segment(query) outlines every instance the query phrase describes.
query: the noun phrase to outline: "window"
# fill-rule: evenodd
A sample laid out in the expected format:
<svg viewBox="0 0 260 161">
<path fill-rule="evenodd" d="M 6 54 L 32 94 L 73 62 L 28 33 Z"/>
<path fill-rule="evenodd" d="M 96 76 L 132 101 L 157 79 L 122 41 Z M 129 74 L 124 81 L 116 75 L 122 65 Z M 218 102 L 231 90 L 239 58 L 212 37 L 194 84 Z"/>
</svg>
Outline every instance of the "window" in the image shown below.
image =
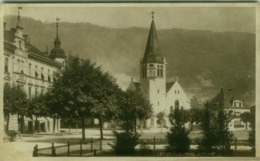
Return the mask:
<svg viewBox="0 0 260 161">
<path fill-rule="evenodd" d="M 29 99 L 31 99 L 31 86 L 29 86 L 28 93 Z"/>
<path fill-rule="evenodd" d="M 38 78 L 38 72 L 37 69 L 38 71 L 38 66 L 35 66 L 35 77 Z"/>
<path fill-rule="evenodd" d="M 154 64 L 149 64 L 149 67 L 154 67 Z"/>
<path fill-rule="evenodd" d="M 5 72 L 8 72 L 8 58 L 5 58 Z"/>
<path fill-rule="evenodd" d="M 158 100 L 158 102 L 158 107 L 160 104 Z"/>
<path fill-rule="evenodd" d="M 31 75 L 31 64 L 29 62 L 29 71 L 28 72 L 30 77 Z"/>
<path fill-rule="evenodd" d="M 38 94 L 38 90 L 39 89 L 35 88 L 35 96 L 39 95 Z"/>
<path fill-rule="evenodd" d="M 41 79 L 44 80 L 44 68 L 41 68 Z"/>
</svg>

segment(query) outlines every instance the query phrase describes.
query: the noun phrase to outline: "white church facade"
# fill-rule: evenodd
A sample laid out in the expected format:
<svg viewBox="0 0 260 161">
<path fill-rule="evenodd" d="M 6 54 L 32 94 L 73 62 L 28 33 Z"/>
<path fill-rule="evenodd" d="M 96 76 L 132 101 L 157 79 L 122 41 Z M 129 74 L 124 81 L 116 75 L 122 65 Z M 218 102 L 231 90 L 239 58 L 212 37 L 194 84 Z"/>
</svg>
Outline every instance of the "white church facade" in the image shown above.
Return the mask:
<svg viewBox="0 0 260 161">
<path fill-rule="evenodd" d="M 167 66 L 166 59 L 161 52 L 154 21 L 153 17 L 151 24 L 147 42 L 143 58 L 141 58 L 140 63 L 140 82 L 135 82 L 133 78 L 127 90 L 141 90 L 152 106 L 153 110 L 153 115 L 151 119 L 147 120 L 143 123 L 143 121 L 139 121 L 139 127 L 149 128 L 156 128 L 160 127 L 157 117 L 158 113 L 163 112 L 165 117 L 165 123 L 164 127 L 169 127 L 170 125 L 168 117 L 169 113 L 174 110 L 174 108 L 186 109 L 190 109 L 190 101 L 183 89 L 177 77 L 176 77 L 175 81 L 171 82 L 167 82 L 166 73 Z"/>
</svg>

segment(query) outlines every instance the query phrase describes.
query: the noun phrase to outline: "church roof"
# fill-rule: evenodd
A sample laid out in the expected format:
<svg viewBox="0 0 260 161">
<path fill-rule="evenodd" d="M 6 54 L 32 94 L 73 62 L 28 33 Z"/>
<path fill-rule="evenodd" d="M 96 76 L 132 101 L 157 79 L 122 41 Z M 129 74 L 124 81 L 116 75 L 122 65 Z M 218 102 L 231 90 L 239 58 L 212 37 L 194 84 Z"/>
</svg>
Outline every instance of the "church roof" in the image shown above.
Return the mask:
<svg viewBox="0 0 260 161">
<path fill-rule="evenodd" d="M 159 42 L 157 35 L 156 29 L 155 26 L 154 20 L 152 20 L 148 37 L 145 51 L 142 63 L 164 63 L 164 58 L 161 54 Z"/>
<path fill-rule="evenodd" d="M 167 82 L 166 85 L 166 93 L 168 93 L 168 92 L 171 88 L 175 82 L 176 81 L 172 82 Z"/>
<path fill-rule="evenodd" d="M 140 83 L 139 82 L 135 82 L 132 80 L 127 90 L 129 90 L 134 91 L 138 89 L 139 91 L 140 87 Z"/>
</svg>

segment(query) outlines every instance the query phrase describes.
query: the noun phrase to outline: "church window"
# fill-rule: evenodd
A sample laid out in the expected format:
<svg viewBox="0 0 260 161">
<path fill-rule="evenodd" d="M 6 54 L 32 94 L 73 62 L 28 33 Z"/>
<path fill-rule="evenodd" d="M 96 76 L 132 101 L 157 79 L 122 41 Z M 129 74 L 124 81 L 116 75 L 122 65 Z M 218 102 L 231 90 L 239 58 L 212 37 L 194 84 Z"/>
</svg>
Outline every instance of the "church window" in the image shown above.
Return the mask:
<svg viewBox="0 0 260 161">
<path fill-rule="evenodd" d="M 160 104 L 158 100 L 158 102 L 158 107 Z"/>
<path fill-rule="evenodd" d="M 160 69 L 161 77 L 163 77 L 163 69 Z"/>
<path fill-rule="evenodd" d="M 160 73 L 160 69 L 157 69 L 157 76 L 160 77 L 161 76 Z"/>
<path fill-rule="evenodd" d="M 175 108 L 179 108 L 179 100 L 176 100 L 175 103 Z"/>
<path fill-rule="evenodd" d="M 5 72 L 8 72 L 8 58 L 6 58 L 5 61 Z"/>
<path fill-rule="evenodd" d="M 159 95 L 160 90 L 159 92 L 159 89 L 157 91 Z"/>
</svg>

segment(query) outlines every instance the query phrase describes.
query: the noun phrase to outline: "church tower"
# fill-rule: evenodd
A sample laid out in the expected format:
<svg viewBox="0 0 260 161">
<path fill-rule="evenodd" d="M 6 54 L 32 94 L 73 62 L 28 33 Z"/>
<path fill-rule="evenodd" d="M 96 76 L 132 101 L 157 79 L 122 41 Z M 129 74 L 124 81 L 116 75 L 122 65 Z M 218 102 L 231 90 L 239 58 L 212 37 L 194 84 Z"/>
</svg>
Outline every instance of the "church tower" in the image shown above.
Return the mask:
<svg viewBox="0 0 260 161">
<path fill-rule="evenodd" d="M 164 112 L 166 104 L 166 61 L 165 57 L 161 54 L 159 42 L 155 26 L 154 17 L 154 12 L 152 12 L 152 20 L 149 33 L 145 50 L 143 58 L 140 61 L 140 87 L 152 106 L 154 113 L 150 123 L 151 127 L 156 127 L 156 115 L 160 112 Z"/>
</svg>

